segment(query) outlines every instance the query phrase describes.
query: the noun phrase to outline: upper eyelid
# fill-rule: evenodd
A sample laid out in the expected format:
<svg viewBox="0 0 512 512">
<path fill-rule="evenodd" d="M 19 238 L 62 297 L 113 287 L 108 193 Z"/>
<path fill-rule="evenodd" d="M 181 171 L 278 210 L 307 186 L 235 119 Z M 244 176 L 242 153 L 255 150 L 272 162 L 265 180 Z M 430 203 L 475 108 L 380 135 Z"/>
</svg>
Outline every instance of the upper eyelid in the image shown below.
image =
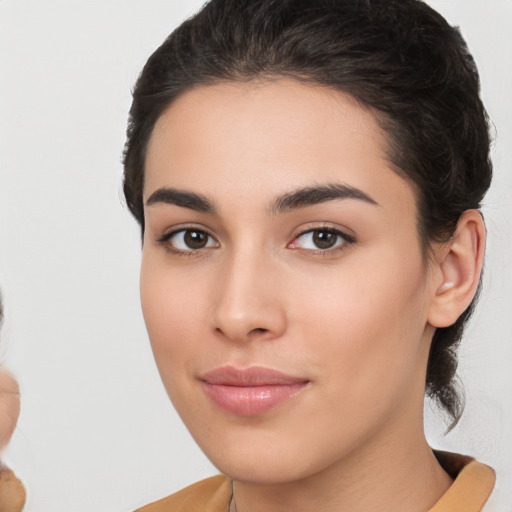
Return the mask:
<svg viewBox="0 0 512 512">
<path fill-rule="evenodd" d="M 327 223 L 320 223 L 320 225 L 314 223 L 303 225 L 295 229 L 292 233 L 290 238 L 293 240 L 305 234 L 317 231 L 331 231 L 337 233 L 344 238 L 348 240 L 355 241 L 356 237 L 354 232 L 351 229 Z"/>
<path fill-rule="evenodd" d="M 335 254 L 345 250 L 350 246 L 354 245 L 357 241 L 356 237 L 337 227 L 327 226 L 323 226 L 311 227 L 303 230 L 293 236 L 286 246 L 291 250 L 298 251 L 307 254 L 316 254 L 324 256 Z M 315 232 L 316 231 L 330 231 L 335 234 L 338 238 L 334 246 L 327 248 L 317 248 L 319 249 L 301 247 L 296 241 L 305 235 L 307 235 Z"/>
<path fill-rule="evenodd" d="M 176 255 L 184 256 L 187 255 L 189 256 L 202 254 L 205 251 L 220 247 L 220 242 L 210 233 L 206 229 L 189 226 L 177 227 L 167 230 L 166 232 L 156 239 L 156 244 L 162 247 L 167 251 Z M 183 249 L 175 246 L 170 240 L 178 234 L 187 231 L 199 231 L 205 233 L 209 238 L 215 242 L 214 247 L 207 247 Z"/>
<path fill-rule="evenodd" d="M 174 226 L 165 230 L 164 229 L 162 234 L 158 236 L 157 241 L 161 242 L 167 240 L 176 234 L 183 231 L 200 231 L 205 233 L 209 236 L 214 239 L 218 242 L 217 237 L 213 235 L 209 229 L 203 226 L 197 225 L 192 225 L 187 224 L 183 225 Z"/>
<path fill-rule="evenodd" d="M 309 228 L 302 231 L 300 231 L 294 236 L 300 236 L 305 234 L 314 232 L 319 231 L 329 231 L 335 233 L 340 233 L 338 234 L 349 236 L 344 231 L 338 228 L 328 227 L 317 227 L 315 228 Z"/>
<path fill-rule="evenodd" d="M 317 228 L 315 229 L 310 229 L 303 232 L 297 234 L 292 240 L 292 242 L 304 236 L 304 235 L 308 235 L 317 231 L 326 231 L 331 232 L 341 239 L 345 242 L 351 243 L 355 241 L 353 237 L 338 229 L 328 228 Z"/>
</svg>

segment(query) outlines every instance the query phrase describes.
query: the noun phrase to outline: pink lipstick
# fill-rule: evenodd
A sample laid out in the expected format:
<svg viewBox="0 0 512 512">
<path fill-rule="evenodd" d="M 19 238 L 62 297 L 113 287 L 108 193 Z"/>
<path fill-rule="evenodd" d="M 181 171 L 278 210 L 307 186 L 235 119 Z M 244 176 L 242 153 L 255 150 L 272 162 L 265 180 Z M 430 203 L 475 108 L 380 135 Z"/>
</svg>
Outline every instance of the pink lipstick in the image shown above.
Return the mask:
<svg viewBox="0 0 512 512">
<path fill-rule="evenodd" d="M 273 369 L 255 366 L 244 369 L 238 369 L 231 366 L 222 366 L 200 376 L 206 395 L 218 406 L 225 411 L 239 416 L 251 416 L 261 414 L 295 396 L 309 384 L 309 380 L 288 375 Z"/>
</svg>

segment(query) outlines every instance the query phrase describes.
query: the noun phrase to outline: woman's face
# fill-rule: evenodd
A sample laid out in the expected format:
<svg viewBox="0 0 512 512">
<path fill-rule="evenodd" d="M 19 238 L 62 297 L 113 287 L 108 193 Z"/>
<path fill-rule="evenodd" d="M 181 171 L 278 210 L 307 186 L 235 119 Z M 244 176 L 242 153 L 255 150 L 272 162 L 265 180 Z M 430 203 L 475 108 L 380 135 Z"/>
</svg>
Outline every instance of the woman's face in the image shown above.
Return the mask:
<svg viewBox="0 0 512 512">
<path fill-rule="evenodd" d="M 366 452 L 376 455 L 380 446 L 391 450 L 421 422 L 426 363 L 433 328 L 428 325 L 428 311 L 434 287 L 420 248 L 414 189 L 391 169 L 385 155 L 385 137 L 372 115 L 348 96 L 322 87 L 283 80 L 243 84 L 224 84 L 198 87 L 178 98 L 156 123 L 147 154 L 144 197 L 146 226 L 141 273 L 141 298 L 145 320 L 161 376 L 170 398 L 198 444 L 217 467 L 231 478 L 257 482 L 284 482 L 311 476 Z"/>
</svg>

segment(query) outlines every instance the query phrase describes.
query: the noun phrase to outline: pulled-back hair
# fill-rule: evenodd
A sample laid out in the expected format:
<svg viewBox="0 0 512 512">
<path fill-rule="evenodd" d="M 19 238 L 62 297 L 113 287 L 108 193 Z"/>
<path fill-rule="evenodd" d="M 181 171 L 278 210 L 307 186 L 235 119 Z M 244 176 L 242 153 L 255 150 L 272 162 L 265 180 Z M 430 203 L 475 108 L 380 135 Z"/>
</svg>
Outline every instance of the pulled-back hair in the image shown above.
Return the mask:
<svg viewBox="0 0 512 512">
<path fill-rule="evenodd" d="M 371 111 L 387 135 L 389 160 L 396 172 L 410 182 L 416 191 L 418 211 L 418 230 L 424 253 L 428 257 L 432 242 L 448 241 L 454 233 L 461 214 L 468 209 L 478 209 L 491 181 L 487 116 L 479 96 L 479 77 L 473 60 L 459 31 L 448 24 L 443 17 L 419 0 L 211 0 L 195 15 L 181 24 L 149 58 L 135 86 L 129 120 L 124 157 L 124 191 L 128 207 L 144 231 L 143 194 L 146 151 L 156 121 L 177 97 L 194 87 L 222 82 L 273 79 L 283 77 L 320 84 L 350 94 Z M 474 307 L 474 301 L 452 326 L 436 329 L 427 366 L 426 392 L 448 412 L 454 426 L 462 411 L 462 402 L 456 388 L 457 349 L 464 327 Z"/>
</svg>

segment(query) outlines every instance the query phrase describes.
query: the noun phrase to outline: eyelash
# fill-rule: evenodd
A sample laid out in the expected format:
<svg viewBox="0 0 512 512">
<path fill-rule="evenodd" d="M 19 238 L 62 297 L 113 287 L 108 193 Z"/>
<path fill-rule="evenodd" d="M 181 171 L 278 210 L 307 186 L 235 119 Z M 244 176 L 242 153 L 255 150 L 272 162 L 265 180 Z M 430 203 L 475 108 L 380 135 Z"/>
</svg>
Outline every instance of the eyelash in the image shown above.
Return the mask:
<svg viewBox="0 0 512 512">
<path fill-rule="evenodd" d="M 328 226 L 323 227 L 316 227 L 308 229 L 297 234 L 292 241 L 287 247 L 310 254 L 325 256 L 333 255 L 333 254 L 346 249 L 350 245 L 355 243 L 356 239 L 339 229 Z M 336 237 L 335 243 L 332 247 L 312 249 L 307 249 L 300 247 L 293 247 L 293 246 L 297 240 L 313 233 L 326 233 Z"/>
<path fill-rule="evenodd" d="M 355 238 L 340 230 L 335 228 L 334 227 L 318 227 L 307 229 L 298 233 L 287 246 L 288 248 L 310 254 L 325 256 L 344 250 L 348 246 L 356 242 Z M 160 244 L 163 245 L 166 251 L 179 256 L 190 256 L 200 255 L 204 250 L 218 247 L 219 243 L 206 230 L 192 227 L 183 227 L 164 234 L 156 241 Z M 331 247 L 325 248 L 309 249 L 301 247 L 294 247 L 295 242 L 301 238 L 314 233 L 322 233 L 335 236 L 336 238 L 335 244 Z M 171 244 L 170 240 L 181 232 L 185 237 L 187 233 L 193 233 L 200 234 L 207 237 L 207 245 L 197 249 L 191 248 L 187 250 L 180 249 Z M 213 240 L 216 245 L 208 245 Z"/>
<path fill-rule="evenodd" d="M 191 248 L 187 250 L 180 249 L 172 245 L 170 241 L 173 237 L 181 233 L 185 236 L 187 232 L 192 233 L 199 233 L 206 236 L 208 239 L 207 245 L 212 239 L 218 245 L 218 243 L 213 236 L 203 229 L 191 227 L 182 227 L 182 228 L 171 231 L 162 235 L 157 241 L 159 244 L 163 245 L 166 251 L 179 256 L 186 256 L 191 257 L 199 254 L 206 249 L 212 248 L 211 245 L 196 249 Z"/>
</svg>

